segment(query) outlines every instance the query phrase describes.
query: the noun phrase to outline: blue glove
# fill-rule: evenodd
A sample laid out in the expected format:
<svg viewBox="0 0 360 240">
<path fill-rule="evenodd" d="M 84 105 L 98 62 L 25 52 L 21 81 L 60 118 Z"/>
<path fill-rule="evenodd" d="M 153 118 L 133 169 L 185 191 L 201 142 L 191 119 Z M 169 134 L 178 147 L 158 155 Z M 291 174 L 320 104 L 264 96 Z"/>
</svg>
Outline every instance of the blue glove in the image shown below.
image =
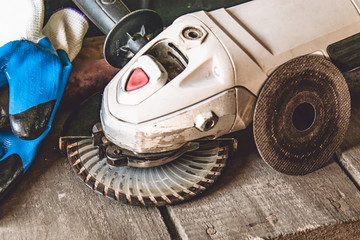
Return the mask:
<svg viewBox="0 0 360 240">
<path fill-rule="evenodd" d="M 9 42 L 0 47 L 0 87 L 9 85 L 9 121 L 11 129 L 0 132 L 0 199 L 4 197 L 9 189 L 15 184 L 26 171 L 34 160 L 42 141 L 50 130 L 53 119 L 66 85 L 71 69 L 71 60 L 75 57 L 81 46 L 81 41 L 88 27 L 87 23 L 82 16 L 70 9 L 66 9 L 55 13 L 41 33 L 32 33 L 28 40 L 23 40 L 24 36 Z M 38 10 L 43 15 L 43 2 L 36 0 L 25 0 L 30 4 L 32 4 L 35 12 L 34 18 L 38 19 Z M 81 30 L 75 32 L 71 26 L 75 26 L 75 30 Z M 55 50 L 54 45 L 61 50 Z M 40 35 L 39 39 L 33 38 Z M 33 25 L 31 29 L 37 29 Z M 43 34 L 49 36 L 49 38 L 42 35 Z"/>
</svg>

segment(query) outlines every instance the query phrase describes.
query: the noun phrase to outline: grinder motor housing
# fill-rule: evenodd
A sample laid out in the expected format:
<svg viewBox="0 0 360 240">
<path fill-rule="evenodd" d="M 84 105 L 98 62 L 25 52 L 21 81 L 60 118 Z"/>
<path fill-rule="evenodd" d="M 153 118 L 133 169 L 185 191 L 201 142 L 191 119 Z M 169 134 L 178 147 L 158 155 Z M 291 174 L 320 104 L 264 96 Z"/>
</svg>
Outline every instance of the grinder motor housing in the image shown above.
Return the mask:
<svg viewBox="0 0 360 240">
<path fill-rule="evenodd" d="M 100 116 L 103 130 L 107 139 L 122 148 L 138 153 L 153 153 L 170 151 L 181 148 L 186 142 L 202 138 L 214 138 L 246 128 L 252 121 L 257 98 L 265 82 L 278 67 L 296 57 L 313 54 L 332 59 L 337 57 L 338 52 L 334 46 L 332 53 L 329 46 L 345 44 L 345 52 L 355 45 L 347 46 L 347 42 L 355 42 L 359 47 L 360 11 L 360 0 L 346 0 L 342 1 L 332 0 L 315 1 L 309 0 L 257 0 L 225 9 L 220 9 L 210 12 L 201 11 L 182 16 L 139 51 L 135 56 L 114 78 L 107 86 L 104 91 Z M 353 66 L 345 60 L 352 69 L 358 66 Z M 355 61 L 360 62 L 359 54 Z"/>
</svg>

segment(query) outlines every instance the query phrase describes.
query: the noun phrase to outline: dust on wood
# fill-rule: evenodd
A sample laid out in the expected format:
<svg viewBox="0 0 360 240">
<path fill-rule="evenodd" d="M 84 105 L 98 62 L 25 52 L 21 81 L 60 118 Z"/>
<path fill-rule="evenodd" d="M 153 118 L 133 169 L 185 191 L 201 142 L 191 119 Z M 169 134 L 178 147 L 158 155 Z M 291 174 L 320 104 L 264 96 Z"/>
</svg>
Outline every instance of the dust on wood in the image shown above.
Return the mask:
<svg viewBox="0 0 360 240">
<path fill-rule="evenodd" d="M 69 114 L 65 105 L 57 114 L 50 135 L 46 137 L 40 150 L 33 164 L 25 175 L 21 182 L 0 205 L 0 239 L 132 239 L 171 239 L 166 227 L 158 209 L 128 206 L 106 198 L 93 192 L 76 176 L 66 158 L 61 155 L 58 149 L 58 140 L 64 121 Z M 92 39 L 87 39 L 77 61 L 86 61 L 86 59 L 97 59 L 101 58 L 102 51 L 100 51 L 103 41 L 103 37 Z"/>
<path fill-rule="evenodd" d="M 352 102 L 351 117 L 349 127 L 343 143 L 341 147 L 341 153 L 339 156 L 339 162 L 343 165 L 344 169 L 348 172 L 357 184 L 360 187 L 360 93 L 359 89 L 352 89 L 353 90 L 351 93 L 352 99 L 351 104 Z M 360 74 L 358 75 L 360 80 Z"/>
<path fill-rule="evenodd" d="M 82 182 L 72 170 L 67 160 L 60 153 L 57 147 L 60 123 L 56 123 L 54 127 L 57 128 L 46 139 L 33 165 L 17 187 L 0 206 L 0 239 L 170 239 L 167 229 L 157 208 L 147 208 L 124 205 L 95 193 Z"/>
<path fill-rule="evenodd" d="M 335 223 L 325 226 L 320 227 L 316 229 L 303 232 L 298 232 L 277 237 L 271 240 L 317 240 L 321 239 L 342 240 L 355 240 L 359 239 L 360 233 L 360 221 L 353 221 L 349 220 L 351 221 L 340 224 Z"/>
<path fill-rule="evenodd" d="M 332 237 L 333 232 L 346 233 L 347 229 L 345 223 L 356 223 L 360 217 L 360 194 L 358 190 L 338 165 L 334 162 L 319 171 L 303 176 L 290 176 L 277 172 L 264 163 L 258 154 L 253 140 L 251 128 L 238 134 L 239 144 L 239 154 L 229 161 L 228 167 L 214 188 L 201 197 L 188 203 L 167 207 L 182 239 L 263 239 L 274 238 L 296 233 L 296 236 L 305 236 L 311 231 L 314 236 L 320 231 L 323 236 Z"/>
</svg>

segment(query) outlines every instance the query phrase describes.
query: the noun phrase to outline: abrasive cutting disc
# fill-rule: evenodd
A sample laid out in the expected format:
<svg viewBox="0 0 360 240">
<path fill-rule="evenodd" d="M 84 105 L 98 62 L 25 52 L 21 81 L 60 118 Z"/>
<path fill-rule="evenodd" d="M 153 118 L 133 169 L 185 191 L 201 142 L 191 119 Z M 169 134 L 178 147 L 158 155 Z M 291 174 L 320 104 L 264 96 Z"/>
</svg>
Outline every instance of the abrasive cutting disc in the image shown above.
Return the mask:
<svg viewBox="0 0 360 240">
<path fill-rule="evenodd" d="M 218 141 L 211 141 L 202 143 L 199 149 L 192 152 L 186 153 L 177 159 L 161 166 L 148 168 L 124 167 L 118 167 L 108 164 L 106 158 L 99 158 L 98 148 L 93 146 L 91 138 L 78 141 L 68 145 L 67 152 L 68 158 L 75 171 L 89 187 L 103 195 L 125 203 L 147 206 L 159 206 L 177 203 L 188 199 L 202 192 L 214 183 L 220 174 L 225 165 L 229 152 L 227 147 L 220 147 Z"/>
<path fill-rule="evenodd" d="M 321 56 L 310 55 L 296 58 L 279 67 L 270 77 L 264 85 L 261 91 L 256 105 L 253 124 L 255 141 L 260 155 L 270 166 L 279 171 L 287 174 L 298 175 L 306 174 L 321 168 L 329 162 L 343 140 L 350 119 L 350 96 L 346 82 L 340 71 L 328 60 Z"/>
<path fill-rule="evenodd" d="M 98 147 L 93 145 L 91 134 L 92 125 L 99 121 L 101 94 L 95 94 L 82 104 L 69 118 L 64 127 L 62 136 L 73 136 L 67 139 L 66 153 L 71 165 L 78 176 L 90 187 L 94 190 L 104 195 L 119 201 L 131 204 L 149 206 L 159 206 L 177 203 L 191 198 L 201 193 L 213 184 L 220 174 L 225 166 L 226 161 L 236 148 L 232 139 L 220 140 L 199 141 L 199 149 L 184 154 L 180 157 L 170 162 L 160 166 L 148 168 L 140 168 L 124 166 L 121 167 L 110 165 L 105 157 L 100 157 Z"/>
</svg>

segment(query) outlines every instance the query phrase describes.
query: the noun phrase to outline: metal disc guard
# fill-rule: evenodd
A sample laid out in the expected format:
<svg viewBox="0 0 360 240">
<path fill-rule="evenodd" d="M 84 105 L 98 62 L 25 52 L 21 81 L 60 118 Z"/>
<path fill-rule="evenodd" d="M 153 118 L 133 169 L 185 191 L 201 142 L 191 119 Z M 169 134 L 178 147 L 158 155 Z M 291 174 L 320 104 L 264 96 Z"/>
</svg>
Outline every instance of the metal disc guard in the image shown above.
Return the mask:
<svg viewBox="0 0 360 240">
<path fill-rule="evenodd" d="M 147 206 L 159 206 L 177 203 L 189 199 L 202 192 L 212 185 L 221 173 L 229 156 L 236 148 L 234 139 L 219 140 L 199 141 L 199 149 L 184 154 L 178 158 L 161 166 L 146 168 L 128 167 L 130 166 L 120 167 L 114 166 L 109 164 L 106 158 L 101 158 L 98 153 L 99 148 L 93 145 L 91 134 L 91 129 L 94 123 L 99 121 L 101 94 L 95 94 L 82 104 L 78 110 L 73 113 L 65 124 L 62 136 L 72 136 L 70 137 L 60 137 L 66 139 L 67 147 L 61 146 L 60 149 L 65 149 L 69 161 L 77 175 L 90 187 L 94 190 L 110 198 L 126 203 Z M 60 140 L 60 144 L 64 144 L 65 141 Z"/>
</svg>

